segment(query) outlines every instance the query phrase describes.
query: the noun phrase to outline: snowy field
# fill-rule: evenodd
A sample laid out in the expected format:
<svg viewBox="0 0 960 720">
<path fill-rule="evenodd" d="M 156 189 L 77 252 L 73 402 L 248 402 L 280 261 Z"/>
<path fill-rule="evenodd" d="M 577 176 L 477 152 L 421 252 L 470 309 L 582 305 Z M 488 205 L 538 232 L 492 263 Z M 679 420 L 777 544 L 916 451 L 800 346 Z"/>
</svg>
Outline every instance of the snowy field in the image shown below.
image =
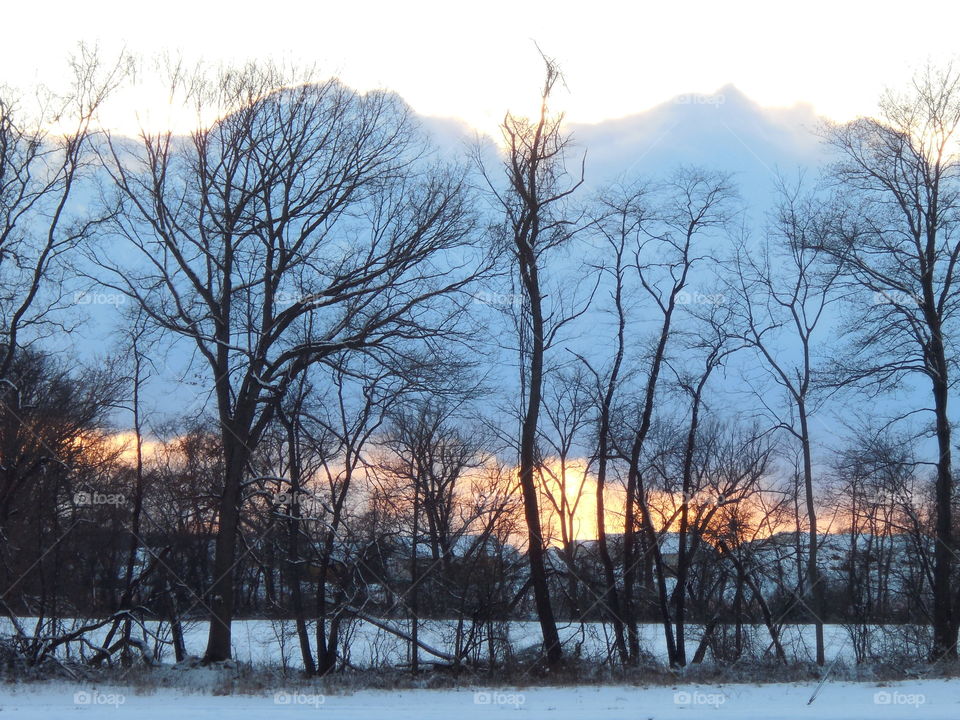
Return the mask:
<svg viewBox="0 0 960 720">
<path fill-rule="evenodd" d="M 233 657 L 240 662 L 283 666 L 293 670 L 303 668 L 293 621 L 243 620 L 233 623 Z M 397 665 L 407 662 L 408 643 L 396 635 L 361 621 L 349 624 L 347 648 L 351 665 L 358 668 Z M 608 628 L 599 623 L 560 625 L 560 631 L 566 652 L 585 658 L 603 658 L 611 644 Z M 781 641 L 789 660 L 803 662 L 815 659 L 813 626 L 784 625 L 781 629 Z M 853 646 L 847 630 L 840 626 L 830 625 L 825 628 L 826 654 L 828 661 L 854 662 Z M 420 625 L 420 639 L 431 647 L 448 652 L 454 649 L 453 623 L 445 621 L 423 621 Z M 510 624 L 508 639 L 515 651 L 536 646 L 540 640 L 540 629 L 536 622 L 515 621 Z M 642 648 L 659 661 L 666 662 L 667 655 L 662 626 L 650 623 L 639 626 Z M 185 642 L 188 655 L 202 656 L 207 640 L 208 624 L 199 620 L 185 625 Z M 769 647 L 770 639 L 767 629 L 760 624 L 744 628 L 754 647 L 762 650 Z M 700 636 L 700 627 L 691 624 L 688 629 L 688 654 L 692 655 Z M 411 624 L 404 620 L 386 620 L 399 631 L 408 632 Z M 12 630 L 7 618 L 0 620 L 0 634 L 9 634 Z M 109 628 L 89 633 L 91 642 L 98 642 Z M 173 663 L 172 653 L 168 645 L 164 650 L 163 662 Z M 25 630 L 32 631 L 33 627 L 29 619 L 22 619 Z M 153 648 L 154 638 L 144 637 L 147 646 Z M 421 651 L 421 657 L 428 661 L 432 658 L 427 651 Z M 74 643 L 68 652 L 75 653 L 80 643 Z M 898 632 L 894 626 L 886 632 Z M 155 631 L 156 624 L 147 624 Z"/>
<path fill-rule="evenodd" d="M 334 718 L 341 720 L 377 720 L 387 718 L 426 720 L 476 720 L 492 718 L 550 718 L 575 720 L 697 718 L 856 720 L 932 718 L 956 720 L 960 717 L 960 680 L 921 680 L 891 683 L 828 682 L 818 689 L 817 681 L 761 685 L 733 684 L 712 685 L 683 683 L 671 686 L 643 687 L 608 686 L 524 687 L 524 677 L 512 678 L 518 687 L 429 690 L 365 690 L 324 695 L 282 679 L 275 666 L 283 663 L 292 671 L 301 665 L 291 622 L 259 620 L 234 623 L 234 657 L 242 662 L 271 665 L 257 694 L 235 694 L 218 688 L 204 669 L 185 670 L 180 689 L 56 682 L 0 686 L 0 718 L 136 718 L 140 720 L 169 720 L 174 715 L 187 719 Z M 350 657 L 355 666 L 400 663 L 406 660 L 406 642 L 369 624 L 358 623 L 352 630 Z M 603 625 L 567 625 L 562 632 L 569 653 L 579 647 L 582 658 L 601 652 L 606 645 Z M 812 652 L 813 628 L 808 626 L 785 626 L 782 630 L 785 649 L 794 660 L 809 660 Z M 852 660 L 852 645 L 844 627 L 827 626 L 827 659 Z M 510 642 L 518 649 L 536 644 L 539 636 L 536 622 L 514 622 L 509 629 Z M 448 649 L 451 629 L 446 622 L 425 622 L 420 636 L 439 649 Z M 641 627 L 644 648 L 655 657 L 666 660 L 661 626 L 648 624 Z M 191 655 L 202 655 L 208 625 L 199 621 L 187 626 L 186 644 Z M 748 628 L 761 648 L 769 641 L 765 627 Z M 393 621 L 399 630 L 408 628 L 404 621 Z M 691 632 L 691 653 L 697 633 Z"/>
<path fill-rule="evenodd" d="M 816 686 L 801 684 L 651 687 L 585 687 L 520 689 L 377 691 L 366 690 L 344 695 L 307 695 L 281 689 L 264 696 L 219 696 L 192 694 L 163 689 L 140 694 L 122 687 L 86 687 L 58 684 L 0 686 L 0 710 L 2 717 L 23 720 L 57 720 L 61 718 L 136 718 L 140 720 L 170 720 L 171 716 L 193 720 L 260 720 L 264 718 L 335 718 L 339 720 L 378 720 L 386 717 L 401 720 L 476 720 L 492 718 L 549 718 L 557 720 L 659 719 L 736 718 L 740 720 L 793 720 L 805 718 L 820 720 L 874 720 L 919 718 L 960 719 L 960 682 L 930 680 L 885 685 L 844 683 L 826 684 L 812 704 L 807 703 Z"/>
</svg>

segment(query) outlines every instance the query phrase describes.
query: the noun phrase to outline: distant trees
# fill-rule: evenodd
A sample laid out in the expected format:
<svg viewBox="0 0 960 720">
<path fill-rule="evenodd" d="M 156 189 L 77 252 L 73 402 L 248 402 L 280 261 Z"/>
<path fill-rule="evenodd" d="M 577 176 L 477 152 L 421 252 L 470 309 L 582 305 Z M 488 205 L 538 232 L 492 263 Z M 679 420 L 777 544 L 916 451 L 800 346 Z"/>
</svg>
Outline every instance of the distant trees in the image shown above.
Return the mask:
<svg viewBox="0 0 960 720">
<path fill-rule="evenodd" d="M 496 597 L 499 587 L 509 591 L 512 573 L 505 572 L 501 577 L 488 575 L 488 565 L 501 556 L 505 524 L 512 529 L 512 517 L 518 509 L 510 487 L 488 450 L 489 440 L 478 427 L 473 427 L 459 415 L 463 404 L 435 398 L 413 398 L 403 410 L 391 412 L 382 433 L 376 439 L 378 458 L 371 468 L 376 493 L 393 511 L 402 539 L 403 562 L 408 568 L 408 579 L 398 590 L 410 622 L 410 662 L 413 673 L 419 670 L 419 626 L 423 618 L 454 618 L 452 664 L 456 666 L 475 653 L 484 635 L 492 632 L 491 624 L 504 609 L 506 597 Z"/>
<path fill-rule="evenodd" d="M 567 581 L 562 591 L 568 611 L 573 617 L 582 618 L 587 607 L 582 605 L 580 596 L 582 580 L 578 566 L 578 538 L 589 532 L 590 522 L 586 516 L 589 500 L 588 486 L 593 468 L 579 456 L 589 443 L 588 435 L 593 425 L 591 415 L 593 403 L 591 388 L 583 367 L 578 364 L 568 368 L 559 368 L 550 373 L 545 383 L 538 458 L 538 483 L 543 501 L 542 512 L 552 544 L 558 545 Z M 596 604 L 591 600 L 588 605 Z"/>
<path fill-rule="evenodd" d="M 74 370 L 53 356 L 21 348 L 6 371 L 11 387 L 17 388 L 17 405 L 0 404 L 0 584 L 0 609 L 13 623 L 15 640 L 28 658 L 39 662 L 53 650 L 51 644 L 61 631 L 63 618 L 76 618 L 77 608 L 104 610 L 98 582 L 110 582 L 114 563 L 120 563 L 129 479 L 117 462 L 119 450 L 105 435 L 110 404 L 119 397 L 119 382 L 111 373 L 99 370 Z M 32 627 L 21 626 L 15 616 L 27 612 Z M 100 549 L 99 557 L 89 555 L 91 546 Z"/>
<path fill-rule="evenodd" d="M 933 607 L 931 602 L 935 562 L 935 489 L 922 471 L 925 464 L 918 456 L 916 438 L 881 426 L 860 428 L 860 433 L 840 448 L 833 463 L 829 502 L 836 506 L 836 533 L 825 537 L 825 547 L 844 559 L 841 571 L 828 586 L 833 621 L 841 623 L 848 632 L 858 663 L 875 661 L 893 655 L 920 662 L 929 657 L 932 640 Z"/>
</svg>

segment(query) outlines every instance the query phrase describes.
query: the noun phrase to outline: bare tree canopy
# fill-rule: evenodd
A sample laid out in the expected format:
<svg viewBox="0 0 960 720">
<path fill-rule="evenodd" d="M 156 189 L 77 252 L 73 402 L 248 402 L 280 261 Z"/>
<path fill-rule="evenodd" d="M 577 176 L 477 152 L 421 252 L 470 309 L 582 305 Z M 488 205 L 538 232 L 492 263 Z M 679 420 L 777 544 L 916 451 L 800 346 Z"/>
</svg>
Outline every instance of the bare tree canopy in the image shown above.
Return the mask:
<svg viewBox="0 0 960 720">
<path fill-rule="evenodd" d="M 428 162 L 407 109 L 393 95 L 377 92 L 360 95 L 334 80 L 317 83 L 270 66 L 251 66 L 192 79 L 186 90 L 200 118 L 217 111 L 219 119 L 185 137 L 144 133 L 135 146 L 121 139 L 111 141 L 103 153 L 123 207 L 112 228 L 141 254 L 138 266 L 116 264 L 114 245 L 94 255 L 96 264 L 112 276 L 106 284 L 132 298 L 159 328 L 191 341 L 206 363 L 218 413 L 227 468 L 221 505 L 216 567 L 219 580 L 210 594 L 212 621 L 208 660 L 230 657 L 230 626 L 241 479 L 249 457 L 290 386 L 307 367 L 349 350 L 368 354 L 403 371 L 418 372 L 431 354 L 445 356 L 463 329 L 457 322 L 463 305 L 455 298 L 484 269 L 485 257 L 474 250 L 474 217 L 461 171 Z"/>
</svg>

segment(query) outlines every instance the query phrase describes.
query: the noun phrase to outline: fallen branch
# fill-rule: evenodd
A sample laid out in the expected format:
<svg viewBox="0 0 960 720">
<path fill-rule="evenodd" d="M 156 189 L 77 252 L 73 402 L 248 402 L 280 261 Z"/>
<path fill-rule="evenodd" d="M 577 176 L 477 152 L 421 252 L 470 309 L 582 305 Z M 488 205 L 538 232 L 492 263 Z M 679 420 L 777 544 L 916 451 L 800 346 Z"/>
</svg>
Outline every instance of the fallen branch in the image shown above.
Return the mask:
<svg viewBox="0 0 960 720">
<path fill-rule="evenodd" d="M 347 608 L 347 611 L 353 615 L 381 629 L 409 642 L 415 642 L 409 634 L 398 628 L 354 608 Z M 455 656 L 432 647 L 418 638 L 415 643 L 419 648 L 434 656 L 452 663 L 457 663 L 458 659 Z"/>
</svg>

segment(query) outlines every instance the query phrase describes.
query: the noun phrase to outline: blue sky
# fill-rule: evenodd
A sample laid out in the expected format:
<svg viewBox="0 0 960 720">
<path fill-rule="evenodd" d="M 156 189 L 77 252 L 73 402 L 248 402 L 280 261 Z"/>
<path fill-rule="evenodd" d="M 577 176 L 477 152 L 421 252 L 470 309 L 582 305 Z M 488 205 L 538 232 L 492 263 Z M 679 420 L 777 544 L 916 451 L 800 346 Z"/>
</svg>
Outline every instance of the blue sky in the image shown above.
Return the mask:
<svg viewBox="0 0 960 720">
<path fill-rule="evenodd" d="M 4 82 L 17 86 L 66 82 L 66 56 L 77 41 L 99 43 L 107 56 L 126 51 L 148 58 L 160 52 L 181 53 L 188 61 L 229 62 L 269 58 L 316 65 L 320 74 L 334 74 L 358 89 L 385 87 L 396 91 L 422 116 L 455 120 L 426 124 L 451 149 L 478 131 L 494 134 L 505 111 L 533 112 L 542 70 L 535 43 L 561 63 L 567 83 L 555 97 L 556 108 L 565 111 L 579 145 L 588 149 L 587 174 L 593 188 L 619 174 L 665 172 L 681 161 L 734 172 L 756 227 L 761 226 L 776 170 L 789 174 L 823 159 L 815 131 L 822 116 L 842 120 L 873 112 L 885 87 L 903 87 L 914 70 L 928 61 L 941 62 L 954 51 L 960 4 L 919 0 L 905 8 L 884 2 L 814 2 L 786 4 L 750 2 L 621 3 L 598 0 L 594 2 L 420 2 L 304 3 L 276 0 L 266 5 L 242 0 L 227 3 L 172 0 L 144 11 L 114 0 L 82 4 L 57 0 L 39 6 L 21 3 L 4 10 L 9 26 L 23 28 L 0 43 Z M 141 123 L 193 121 L 168 110 L 164 88 L 144 73 L 137 84 L 123 90 L 104 114 L 105 125 L 131 132 Z M 163 376 L 155 379 L 152 400 L 160 411 L 184 411 L 205 401 L 181 374 L 187 359 L 181 350 L 157 361 Z M 96 354 L 112 349 L 105 339 L 120 317 L 117 306 L 91 304 L 81 346 Z"/>
</svg>

